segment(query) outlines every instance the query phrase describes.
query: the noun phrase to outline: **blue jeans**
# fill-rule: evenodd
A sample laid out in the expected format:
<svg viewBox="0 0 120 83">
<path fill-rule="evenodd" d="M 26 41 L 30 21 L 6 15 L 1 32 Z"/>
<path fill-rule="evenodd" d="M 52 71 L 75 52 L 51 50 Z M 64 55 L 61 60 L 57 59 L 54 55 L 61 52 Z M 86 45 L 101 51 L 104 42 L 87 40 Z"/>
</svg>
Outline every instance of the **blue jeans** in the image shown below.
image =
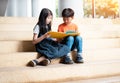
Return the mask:
<svg viewBox="0 0 120 83">
<path fill-rule="evenodd" d="M 71 49 L 71 51 L 75 49 L 77 49 L 77 53 L 82 53 L 82 37 L 80 36 L 73 36 L 75 37 L 71 36 L 69 36 L 64 39 L 64 43 Z"/>
</svg>

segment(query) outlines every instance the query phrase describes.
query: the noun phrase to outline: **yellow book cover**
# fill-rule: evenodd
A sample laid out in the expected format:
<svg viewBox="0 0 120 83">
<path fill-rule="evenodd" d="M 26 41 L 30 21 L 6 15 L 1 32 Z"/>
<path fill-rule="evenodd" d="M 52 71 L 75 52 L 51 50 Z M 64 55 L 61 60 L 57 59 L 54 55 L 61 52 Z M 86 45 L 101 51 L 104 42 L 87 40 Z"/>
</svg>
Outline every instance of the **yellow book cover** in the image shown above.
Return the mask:
<svg viewBox="0 0 120 83">
<path fill-rule="evenodd" d="M 52 36 L 49 37 L 56 38 L 63 38 L 69 36 L 76 36 L 80 34 L 81 33 L 74 33 L 76 32 L 72 33 L 67 33 L 59 32 L 49 31 L 51 32 L 47 32 Z"/>
</svg>

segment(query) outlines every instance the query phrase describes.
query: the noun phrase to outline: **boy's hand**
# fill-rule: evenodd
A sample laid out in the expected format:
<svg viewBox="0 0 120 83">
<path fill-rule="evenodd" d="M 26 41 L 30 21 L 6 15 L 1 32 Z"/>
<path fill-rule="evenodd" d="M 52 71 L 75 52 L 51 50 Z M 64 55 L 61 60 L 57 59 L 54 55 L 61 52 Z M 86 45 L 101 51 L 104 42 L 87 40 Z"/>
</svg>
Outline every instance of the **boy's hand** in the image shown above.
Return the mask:
<svg viewBox="0 0 120 83">
<path fill-rule="evenodd" d="M 57 37 L 57 42 L 60 42 L 64 39 L 60 38 L 62 39 L 58 38 Z"/>
</svg>

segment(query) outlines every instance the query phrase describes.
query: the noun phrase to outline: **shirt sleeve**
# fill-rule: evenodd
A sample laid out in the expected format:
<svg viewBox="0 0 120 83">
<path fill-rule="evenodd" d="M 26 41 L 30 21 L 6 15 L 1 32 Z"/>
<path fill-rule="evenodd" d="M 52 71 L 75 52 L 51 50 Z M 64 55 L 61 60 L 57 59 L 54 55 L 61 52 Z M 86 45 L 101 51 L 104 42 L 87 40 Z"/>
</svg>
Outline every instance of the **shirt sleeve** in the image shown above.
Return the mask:
<svg viewBox="0 0 120 83">
<path fill-rule="evenodd" d="M 40 26 L 36 25 L 33 30 L 33 33 L 39 34 L 40 30 L 39 31 L 39 27 Z"/>
</svg>

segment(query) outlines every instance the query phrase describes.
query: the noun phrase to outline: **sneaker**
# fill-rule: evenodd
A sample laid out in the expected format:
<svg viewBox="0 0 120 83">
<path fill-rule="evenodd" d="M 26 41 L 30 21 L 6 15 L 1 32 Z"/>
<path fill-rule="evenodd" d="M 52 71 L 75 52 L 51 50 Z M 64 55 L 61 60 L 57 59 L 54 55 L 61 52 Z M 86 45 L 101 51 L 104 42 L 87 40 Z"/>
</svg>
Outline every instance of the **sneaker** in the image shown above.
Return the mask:
<svg viewBox="0 0 120 83">
<path fill-rule="evenodd" d="M 74 63 L 73 60 L 71 60 L 69 56 L 65 56 L 64 61 L 63 63 L 66 64 L 73 64 Z"/>
<path fill-rule="evenodd" d="M 29 64 L 31 65 L 29 66 L 35 67 L 38 63 L 38 61 L 36 60 L 31 60 Z"/>
<path fill-rule="evenodd" d="M 82 56 L 79 54 L 78 54 L 76 59 L 76 63 L 84 63 Z"/>
<path fill-rule="evenodd" d="M 51 62 L 51 60 L 47 59 L 43 60 L 41 63 L 40 61 L 40 65 L 46 66 L 50 64 Z"/>
</svg>

